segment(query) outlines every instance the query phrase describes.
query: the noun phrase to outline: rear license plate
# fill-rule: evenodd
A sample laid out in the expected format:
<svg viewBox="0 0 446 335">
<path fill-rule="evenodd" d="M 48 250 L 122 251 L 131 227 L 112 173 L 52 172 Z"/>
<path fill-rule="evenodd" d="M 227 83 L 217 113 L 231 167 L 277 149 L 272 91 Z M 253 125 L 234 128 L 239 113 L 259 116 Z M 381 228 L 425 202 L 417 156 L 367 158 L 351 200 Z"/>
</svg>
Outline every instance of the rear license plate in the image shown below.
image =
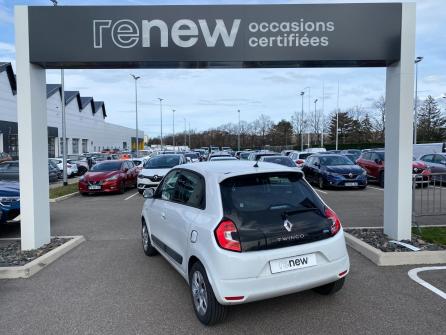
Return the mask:
<svg viewBox="0 0 446 335">
<path fill-rule="evenodd" d="M 358 183 L 356 182 L 347 182 L 346 181 L 345 186 L 350 187 L 354 187 L 358 186 Z"/>
<path fill-rule="evenodd" d="M 97 185 L 92 185 L 88 186 L 88 189 L 91 190 L 100 190 L 101 188 L 101 186 Z"/>
<path fill-rule="evenodd" d="M 272 273 L 278 273 L 303 268 L 315 266 L 317 265 L 316 254 L 308 254 L 304 255 L 296 256 L 270 261 L 270 268 Z"/>
</svg>

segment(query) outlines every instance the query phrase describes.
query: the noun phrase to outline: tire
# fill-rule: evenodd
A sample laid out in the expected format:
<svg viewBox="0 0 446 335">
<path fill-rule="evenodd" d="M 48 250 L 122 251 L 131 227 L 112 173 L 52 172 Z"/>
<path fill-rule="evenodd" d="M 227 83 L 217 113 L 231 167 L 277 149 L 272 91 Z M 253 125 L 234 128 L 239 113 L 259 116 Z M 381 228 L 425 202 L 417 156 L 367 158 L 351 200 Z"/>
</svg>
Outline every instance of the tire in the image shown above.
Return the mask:
<svg viewBox="0 0 446 335">
<path fill-rule="evenodd" d="M 158 252 L 152 245 L 146 223 L 144 222 L 143 221 L 141 228 L 141 234 L 142 240 L 143 250 L 146 255 L 150 257 L 154 256 L 158 254 Z"/>
<path fill-rule="evenodd" d="M 141 194 L 142 195 L 144 191 L 145 190 L 139 189 L 138 190 L 139 194 Z"/>
<path fill-rule="evenodd" d="M 384 188 L 384 172 L 382 172 L 384 171 L 380 172 L 379 179 L 379 186 L 383 188 Z"/>
<path fill-rule="evenodd" d="M 324 189 L 324 182 L 322 176 L 319 176 L 318 181 L 318 185 L 319 189 Z"/>
<path fill-rule="evenodd" d="M 86 192 L 81 192 L 79 193 L 83 196 L 87 196 L 90 194 Z"/>
<path fill-rule="evenodd" d="M 122 194 L 124 194 L 126 190 L 125 183 L 124 181 L 121 181 L 119 189 L 119 193 Z"/>
<path fill-rule="evenodd" d="M 227 307 L 220 304 L 215 297 L 214 293 L 208 279 L 205 268 L 200 262 L 196 262 L 189 271 L 189 283 L 193 307 L 196 315 L 200 322 L 208 326 L 213 325 L 222 321 L 226 318 L 227 312 Z M 205 308 L 202 304 L 205 303 Z"/>
<path fill-rule="evenodd" d="M 314 288 L 313 291 L 322 295 L 331 295 L 341 290 L 345 282 L 345 277 L 342 277 L 344 278 L 339 279 L 334 282 L 321 286 Z"/>
</svg>

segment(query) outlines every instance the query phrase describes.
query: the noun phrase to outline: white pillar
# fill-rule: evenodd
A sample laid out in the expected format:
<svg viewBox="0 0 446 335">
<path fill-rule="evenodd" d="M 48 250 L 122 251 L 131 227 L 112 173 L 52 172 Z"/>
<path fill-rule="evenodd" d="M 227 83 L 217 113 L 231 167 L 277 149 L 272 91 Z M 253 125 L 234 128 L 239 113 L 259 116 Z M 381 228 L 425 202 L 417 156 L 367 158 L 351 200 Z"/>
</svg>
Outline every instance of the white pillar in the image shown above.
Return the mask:
<svg viewBox="0 0 446 335">
<path fill-rule="evenodd" d="M 385 151 L 385 178 L 384 201 L 384 232 L 392 238 L 399 240 L 404 239 L 410 239 L 411 235 L 412 205 L 412 156 L 413 112 L 414 78 L 415 38 L 415 26 L 416 22 L 415 3 L 402 3 L 401 51 L 401 60 L 387 68 L 386 89 Z"/>
<path fill-rule="evenodd" d="M 48 145 L 46 99 L 46 76 L 44 68 L 29 63 L 28 6 L 15 6 L 15 13 L 16 69 L 17 75 L 17 101 L 20 171 L 21 222 L 21 240 L 22 250 L 35 249 L 50 241 L 49 183 L 48 178 Z"/>
</svg>

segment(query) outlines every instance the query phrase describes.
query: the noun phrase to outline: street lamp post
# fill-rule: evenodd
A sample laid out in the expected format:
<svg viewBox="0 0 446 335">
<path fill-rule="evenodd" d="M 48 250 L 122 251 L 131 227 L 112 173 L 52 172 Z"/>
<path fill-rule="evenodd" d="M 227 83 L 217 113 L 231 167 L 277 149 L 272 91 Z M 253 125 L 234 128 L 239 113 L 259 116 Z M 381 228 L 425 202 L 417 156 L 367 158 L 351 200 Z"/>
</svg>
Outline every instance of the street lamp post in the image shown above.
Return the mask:
<svg viewBox="0 0 446 335">
<path fill-rule="evenodd" d="M 322 83 L 322 104 L 321 121 L 321 148 L 325 147 L 324 146 L 324 122 L 325 104 L 325 91 L 324 80 Z"/>
<path fill-rule="evenodd" d="M 316 132 L 317 126 L 317 105 L 318 99 L 315 99 L 314 102 L 314 106 L 315 122 L 315 127 L 314 127 L 316 139 L 315 144 L 317 141 L 317 130 Z"/>
<path fill-rule="evenodd" d="M 238 142 L 237 148 L 238 146 L 238 151 L 240 151 L 240 129 L 241 131 L 240 126 L 240 110 L 238 110 L 238 139 L 237 144 Z"/>
<path fill-rule="evenodd" d="M 135 86 L 135 105 L 136 123 L 136 130 L 135 143 L 136 153 L 136 157 L 139 157 L 139 146 L 138 148 L 139 142 L 139 138 L 138 123 L 138 105 L 137 86 L 137 80 L 140 79 L 140 76 L 137 76 L 133 74 L 130 74 L 130 76 L 132 76 L 134 80 Z"/>
<path fill-rule="evenodd" d="M 418 109 L 418 63 L 422 61 L 423 57 L 418 56 L 415 60 L 415 65 L 416 69 L 415 74 L 415 95 L 414 112 L 413 141 L 414 144 L 418 143 L 417 142 L 417 129 Z"/>
<path fill-rule="evenodd" d="M 335 147 L 337 151 L 338 149 L 338 144 L 339 122 L 339 80 L 338 80 L 337 97 L 337 101 L 336 118 L 336 133 L 335 140 L 336 145 Z"/>
<path fill-rule="evenodd" d="M 175 109 L 172 110 L 173 116 L 172 124 L 173 128 L 173 146 L 175 151 Z"/>
<path fill-rule="evenodd" d="M 63 185 L 66 186 L 68 185 L 67 178 L 68 178 L 67 171 L 67 153 L 68 147 L 67 149 L 66 130 L 66 114 L 65 110 L 64 77 L 64 70 L 65 69 L 61 68 L 61 98 L 62 102 L 61 106 L 62 118 L 62 144 L 63 176 Z M 58 1 L 56 0 L 50 0 L 53 4 L 53 6 L 58 6 Z"/>
<path fill-rule="evenodd" d="M 303 127 L 304 109 L 304 96 L 305 92 L 303 90 L 300 94 L 302 99 L 301 117 L 300 124 L 301 142 L 301 150 L 303 153 L 303 149 L 304 143 L 303 145 L 304 138 L 303 131 Z"/>
<path fill-rule="evenodd" d="M 191 133 L 190 124 L 190 120 L 188 123 L 189 127 L 188 131 L 189 145 L 189 149 L 191 149 Z"/>
<path fill-rule="evenodd" d="M 184 145 L 186 148 L 187 144 L 187 131 L 186 118 L 184 118 Z"/>
<path fill-rule="evenodd" d="M 163 148 L 163 129 L 162 112 L 162 101 L 165 99 L 161 98 L 156 98 L 159 100 L 160 104 L 160 141 L 161 151 Z"/>
</svg>

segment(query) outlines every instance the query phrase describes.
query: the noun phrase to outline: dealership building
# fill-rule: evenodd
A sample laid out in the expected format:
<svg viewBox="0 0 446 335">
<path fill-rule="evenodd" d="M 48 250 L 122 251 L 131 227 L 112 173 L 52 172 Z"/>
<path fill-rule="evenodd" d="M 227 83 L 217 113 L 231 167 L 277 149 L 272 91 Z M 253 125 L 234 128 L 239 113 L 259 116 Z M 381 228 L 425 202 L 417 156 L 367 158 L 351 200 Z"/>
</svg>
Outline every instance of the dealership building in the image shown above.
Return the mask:
<svg viewBox="0 0 446 335">
<path fill-rule="evenodd" d="M 109 123 L 104 120 L 107 116 L 105 102 L 97 101 L 92 97 L 82 97 L 78 91 L 65 91 L 66 131 L 68 154 L 77 154 L 100 151 L 106 149 L 131 149 L 135 143 L 135 129 Z M 15 75 L 11 63 L 0 63 L 0 152 L 5 152 L 14 157 L 18 157 L 17 97 L 17 85 Z M 56 157 L 62 154 L 62 93 L 60 84 L 46 84 L 46 97 L 48 132 L 48 157 Z M 141 147 L 144 134 L 141 130 L 138 135 Z"/>
</svg>

